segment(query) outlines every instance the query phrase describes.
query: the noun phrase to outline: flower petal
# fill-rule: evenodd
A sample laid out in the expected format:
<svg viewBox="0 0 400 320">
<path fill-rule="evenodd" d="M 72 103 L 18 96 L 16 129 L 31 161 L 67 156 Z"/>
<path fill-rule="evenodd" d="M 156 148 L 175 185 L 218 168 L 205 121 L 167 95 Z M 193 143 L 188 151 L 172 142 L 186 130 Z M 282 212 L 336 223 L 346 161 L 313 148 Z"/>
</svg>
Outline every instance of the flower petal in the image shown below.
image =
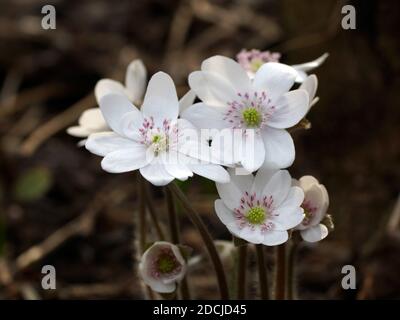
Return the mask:
<svg viewBox="0 0 400 320">
<path fill-rule="evenodd" d="M 141 59 L 138 59 L 133 61 L 128 65 L 125 78 L 126 91 L 131 101 L 139 105 L 143 99 L 144 94 L 146 86 L 147 75 L 147 71 Z"/>
<path fill-rule="evenodd" d="M 222 129 L 228 126 L 224 120 L 223 121 L 225 108 L 210 107 L 203 103 L 196 103 L 188 108 L 181 114 L 181 118 L 185 119 L 191 122 L 195 126 L 200 129 Z"/>
<path fill-rule="evenodd" d="M 217 199 L 216 201 L 215 199 L 214 207 L 217 215 L 221 222 L 227 225 L 236 221 L 235 218 L 234 214 L 224 203 L 221 199 Z"/>
<path fill-rule="evenodd" d="M 165 119 L 173 120 L 177 119 L 179 111 L 179 105 L 175 86 L 171 77 L 167 74 L 163 72 L 157 72 L 150 80 L 147 89 L 142 107 L 142 113 L 148 117 L 152 117 L 158 125 L 161 125 Z"/>
<path fill-rule="evenodd" d="M 308 76 L 300 86 L 299 89 L 306 90 L 309 96 L 309 102 L 310 106 L 314 103 L 313 101 L 316 94 L 317 89 L 318 85 L 318 80 L 316 76 L 317 75 L 311 74 L 313 75 Z"/>
<path fill-rule="evenodd" d="M 189 90 L 179 101 L 179 114 L 181 114 L 188 108 L 193 105 L 194 101 L 195 101 L 196 95 L 194 91 L 193 90 Z"/>
<path fill-rule="evenodd" d="M 312 227 L 304 230 L 301 230 L 300 233 L 304 241 L 311 242 L 315 242 L 319 241 L 323 239 L 327 236 L 329 232 L 327 227 L 326 226 L 322 224 L 318 224 L 318 225 Z"/>
<path fill-rule="evenodd" d="M 92 131 L 107 131 L 108 127 L 106 122 L 105 121 L 101 111 L 99 108 L 92 108 L 84 111 L 81 115 L 78 121 L 79 125 L 83 127 L 87 128 Z"/>
<path fill-rule="evenodd" d="M 227 183 L 216 183 L 216 187 L 219 195 L 222 200 L 223 200 L 225 205 L 230 209 L 233 210 L 237 207 L 239 206 L 243 193 L 234 181 L 236 180 L 234 179 Z"/>
<path fill-rule="evenodd" d="M 297 70 L 307 72 L 312 70 L 318 67 L 323 63 L 325 62 L 329 55 L 328 53 L 324 53 L 324 54 L 317 58 L 318 59 L 301 64 L 292 65 L 293 68 Z"/>
<path fill-rule="evenodd" d="M 215 164 L 195 164 L 189 163 L 191 164 L 188 164 L 189 169 L 195 173 L 196 174 L 216 182 L 217 183 L 221 184 L 225 184 L 229 182 L 230 178 L 228 173 L 222 166 Z"/>
<path fill-rule="evenodd" d="M 254 180 L 253 184 L 251 188 L 251 193 L 256 193 L 259 195 L 261 194 L 265 187 L 271 179 L 273 175 L 278 171 L 274 169 L 269 169 L 265 167 L 261 167 L 257 172 L 254 178 Z"/>
<path fill-rule="evenodd" d="M 147 165 L 147 166 L 140 168 L 140 172 L 143 177 L 154 185 L 157 186 L 162 186 L 166 185 L 175 179 L 174 178 L 174 177 L 169 174 L 165 168 L 165 166 L 161 163 L 157 161 L 155 161 L 152 163 Z"/>
<path fill-rule="evenodd" d="M 89 136 L 92 132 L 93 133 L 90 129 L 84 127 L 78 126 L 72 126 L 74 127 L 70 127 L 66 130 L 69 135 L 76 137 L 84 138 Z"/>
<path fill-rule="evenodd" d="M 265 149 L 263 141 L 261 136 L 257 133 L 253 134 L 249 134 L 249 130 L 247 130 L 244 139 L 245 143 L 243 147 L 243 152 L 241 162 L 242 166 L 249 172 L 253 172 L 259 169 L 264 162 L 265 158 Z"/>
<path fill-rule="evenodd" d="M 314 214 L 310 220 L 309 225 L 314 226 L 320 223 L 321 219 L 322 220 L 326 213 L 327 208 L 327 204 L 325 200 L 325 195 L 323 190 L 319 184 L 313 184 L 305 193 L 305 197 L 304 202 L 309 202 L 311 206 L 316 208 L 316 210 Z"/>
<path fill-rule="evenodd" d="M 234 168 L 230 168 L 229 167 L 228 172 L 230 175 L 231 182 L 235 184 L 239 189 L 242 193 L 249 192 L 250 192 L 254 181 L 254 177 L 252 173 L 245 175 L 238 175 L 235 173 L 236 169 Z"/>
<path fill-rule="evenodd" d="M 299 180 L 299 185 L 304 191 L 305 192 L 309 190 L 314 184 L 319 184 L 319 181 L 314 177 L 310 175 L 308 175 L 301 177 Z"/>
<path fill-rule="evenodd" d="M 288 239 L 288 235 L 287 231 L 279 231 L 271 230 L 266 232 L 265 232 L 263 241 L 262 242 L 264 245 L 269 246 L 274 246 L 279 245 L 285 243 Z"/>
<path fill-rule="evenodd" d="M 306 114 L 309 109 L 309 99 L 307 91 L 298 89 L 286 93 L 279 98 L 276 103 L 274 112 L 271 117 L 268 121 L 268 125 L 273 128 L 282 129 L 291 127 L 297 124 Z"/>
<path fill-rule="evenodd" d="M 274 211 L 274 215 L 276 214 L 277 215 L 270 219 L 274 224 L 274 230 L 283 231 L 285 231 L 295 227 L 301 223 L 304 218 L 304 211 L 302 208 L 298 207 L 282 207 L 275 210 Z"/>
<path fill-rule="evenodd" d="M 146 154 L 146 149 L 143 145 L 135 144 L 137 145 L 132 144 L 132 146 L 126 149 L 122 149 L 111 152 L 106 154 L 101 163 L 102 168 L 106 171 L 112 173 L 120 173 L 132 171 L 146 166 L 149 160 Z"/>
<path fill-rule="evenodd" d="M 263 139 L 265 150 L 265 161 L 263 165 L 269 168 L 277 169 L 278 168 L 285 168 L 290 166 L 293 162 L 295 158 L 295 151 L 293 139 L 287 131 L 282 129 L 276 129 L 267 127 L 261 131 Z"/>
<path fill-rule="evenodd" d="M 113 132 L 102 132 L 100 133 L 95 133 L 90 135 L 86 141 L 85 146 L 87 150 L 94 154 L 105 157 L 109 153 L 122 149 L 128 149 L 132 147 L 136 147 L 138 144 L 132 141 Z"/>
<path fill-rule="evenodd" d="M 117 94 L 107 94 L 100 99 L 99 105 L 104 118 L 109 127 L 115 132 L 121 135 L 124 135 L 123 131 L 122 120 L 123 116 L 128 113 L 137 111 L 136 107 L 131 103 L 127 97 Z"/>
<path fill-rule="evenodd" d="M 271 196 L 273 200 L 273 207 L 278 208 L 281 204 L 285 200 L 289 193 L 291 186 L 291 178 L 289 172 L 286 170 L 279 170 L 273 175 L 266 185 L 262 191 L 261 195 L 267 197 Z"/>
<path fill-rule="evenodd" d="M 279 208 L 277 210 L 281 208 L 292 207 L 300 207 L 304 200 L 305 195 L 303 191 L 300 187 L 294 186 L 293 185 L 290 189 L 288 194 L 285 200 L 281 203 Z"/>
<path fill-rule="evenodd" d="M 291 67 L 287 65 L 279 63 L 273 62 L 268 62 L 261 66 L 258 70 L 256 74 L 254 79 L 253 84 L 257 89 L 266 91 L 267 96 L 270 98 L 272 103 L 273 103 L 283 94 L 289 91 L 290 88 L 292 87 L 297 76 L 297 72 Z"/>
<path fill-rule="evenodd" d="M 220 76 L 215 73 L 204 71 L 195 71 L 190 74 L 188 80 L 190 88 L 194 91 L 199 98 L 206 104 L 210 106 L 219 107 L 226 107 L 228 102 L 234 101 L 237 97 L 237 93 L 230 83 Z"/>
<path fill-rule="evenodd" d="M 126 96 L 126 92 L 124 87 L 120 82 L 110 79 L 102 79 L 97 82 L 94 90 L 97 103 L 99 104 L 101 99 L 106 95 L 109 94 L 119 94 L 125 96 Z"/>
<path fill-rule="evenodd" d="M 251 87 L 250 80 L 247 73 L 241 65 L 234 60 L 230 58 L 218 55 L 204 60 L 201 66 L 202 71 L 205 71 L 215 73 L 224 78 L 226 81 L 230 83 L 233 88 L 238 92 L 249 92 Z"/>
</svg>

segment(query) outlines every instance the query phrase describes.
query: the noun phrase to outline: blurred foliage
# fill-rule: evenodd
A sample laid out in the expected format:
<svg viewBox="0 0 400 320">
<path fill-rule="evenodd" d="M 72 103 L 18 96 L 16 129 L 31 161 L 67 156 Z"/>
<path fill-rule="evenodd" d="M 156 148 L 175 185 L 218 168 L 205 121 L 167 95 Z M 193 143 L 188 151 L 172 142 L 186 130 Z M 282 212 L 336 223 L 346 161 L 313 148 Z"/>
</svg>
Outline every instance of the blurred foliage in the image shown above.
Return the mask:
<svg viewBox="0 0 400 320">
<path fill-rule="evenodd" d="M 27 170 L 20 175 L 17 180 L 14 186 L 13 193 L 16 200 L 23 202 L 29 202 L 37 200 L 43 197 L 48 191 L 51 188 L 53 180 L 51 172 L 47 168 L 39 167 L 35 167 Z"/>
</svg>

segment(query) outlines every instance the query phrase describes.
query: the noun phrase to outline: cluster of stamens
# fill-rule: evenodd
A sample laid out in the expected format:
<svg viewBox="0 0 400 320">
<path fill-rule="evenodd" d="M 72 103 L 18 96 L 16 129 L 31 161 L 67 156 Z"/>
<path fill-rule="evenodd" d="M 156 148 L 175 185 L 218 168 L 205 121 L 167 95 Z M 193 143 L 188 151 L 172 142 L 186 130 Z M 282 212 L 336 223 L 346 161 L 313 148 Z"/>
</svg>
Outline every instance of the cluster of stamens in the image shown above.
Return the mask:
<svg viewBox="0 0 400 320">
<path fill-rule="evenodd" d="M 176 142 L 177 138 L 178 132 L 177 126 L 175 124 L 171 129 L 171 121 L 166 119 L 163 123 L 161 127 L 156 127 L 153 117 L 149 117 L 144 119 L 142 126 L 139 130 L 140 138 L 141 136 L 140 142 L 148 147 L 152 148 L 156 156 L 162 152 L 167 151 L 170 144 Z"/>
<path fill-rule="evenodd" d="M 249 93 L 237 93 L 238 99 L 230 102 L 228 102 L 228 108 L 224 115 L 224 120 L 229 122 L 230 126 L 234 129 L 259 129 L 263 127 L 271 116 L 274 111 L 275 107 L 271 105 L 271 100 L 269 99 L 264 91 L 258 92 L 256 91 L 251 94 Z"/>
<path fill-rule="evenodd" d="M 250 227 L 253 231 L 256 227 L 260 227 L 261 232 L 265 232 L 269 230 L 273 227 L 273 223 L 268 219 L 274 215 L 273 210 L 273 199 L 271 196 L 267 196 L 257 197 L 257 194 L 255 192 L 251 194 L 249 192 L 245 192 L 240 200 L 240 205 L 234 209 L 234 213 L 237 220 L 238 227 L 242 229 L 246 227 Z"/>
<path fill-rule="evenodd" d="M 313 206 L 310 201 L 305 200 L 301 206 L 304 210 L 305 217 L 304 218 L 302 222 L 302 225 L 307 226 L 310 224 L 317 210 L 317 207 Z"/>
<path fill-rule="evenodd" d="M 182 266 L 175 256 L 173 252 L 170 248 L 163 248 L 158 254 L 156 258 L 152 261 L 151 268 L 151 273 L 153 277 L 158 278 L 165 276 L 171 276 L 179 274 L 182 270 Z"/>
</svg>

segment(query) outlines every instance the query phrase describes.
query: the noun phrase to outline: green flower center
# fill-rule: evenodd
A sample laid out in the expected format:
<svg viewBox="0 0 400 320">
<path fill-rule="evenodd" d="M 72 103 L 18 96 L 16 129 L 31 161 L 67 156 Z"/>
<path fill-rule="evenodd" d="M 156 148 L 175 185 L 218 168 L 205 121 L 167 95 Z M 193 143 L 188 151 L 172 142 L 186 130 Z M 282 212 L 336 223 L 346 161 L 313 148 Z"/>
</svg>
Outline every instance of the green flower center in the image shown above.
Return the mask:
<svg viewBox="0 0 400 320">
<path fill-rule="evenodd" d="M 158 258 L 157 265 L 158 271 L 163 274 L 171 273 L 177 266 L 177 261 L 172 256 L 168 255 L 164 255 Z"/>
<path fill-rule="evenodd" d="M 253 72 L 257 72 L 258 70 L 265 62 L 260 59 L 253 59 L 251 62 L 250 67 Z"/>
<path fill-rule="evenodd" d="M 154 143 L 158 143 L 162 140 L 162 136 L 158 134 L 157 134 L 153 136 L 152 141 Z"/>
<path fill-rule="evenodd" d="M 156 133 L 151 138 L 151 142 L 156 156 L 157 155 L 166 150 L 168 145 L 166 136 L 162 134 Z"/>
<path fill-rule="evenodd" d="M 264 222 L 266 218 L 266 212 L 264 208 L 258 207 L 254 207 L 250 209 L 245 216 L 246 219 L 250 224 L 257 225 L 264 223 Z"/>
<path fill-rule="evenodd" d="M 258 127 L 261 123 L 262 118 L 260 113 L 256 108 L 252 108 L 252 107 L 244 110 L 243 113 L 242 113 L 245 124 L 249 127 Z"/>
</svg>

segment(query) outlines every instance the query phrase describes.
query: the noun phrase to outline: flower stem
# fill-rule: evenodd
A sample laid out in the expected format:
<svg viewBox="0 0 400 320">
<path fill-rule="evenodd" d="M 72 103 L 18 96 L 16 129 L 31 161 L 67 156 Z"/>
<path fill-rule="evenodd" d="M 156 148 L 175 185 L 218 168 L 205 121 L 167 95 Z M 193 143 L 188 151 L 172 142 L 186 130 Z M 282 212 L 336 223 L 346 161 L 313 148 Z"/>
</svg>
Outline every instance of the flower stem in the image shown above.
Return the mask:
<svg viewBox="0 0 400 320">
<path fill-rule="evenodd" d="M 276 284 L 275 288 L 276 292 L 276 300 L 283 300 L 285 299 L 286 277 L 286 244 L 282 244 L 276 247 Z"/>
<path fill-rule="evenodd" d="M 296 286 L 295 271 L 296 273 L 295 264 L 296 260 L 297 250 L 299 244 L 296 240 L 292 240 L 294 241 L 291 241 L 290 246 L 288 250 L 288 254 L 287 273 L 287 299 L 292 300 L 296 298 Z"/>
<path fill-rule="evenodd" d="M 247 244 L 245 244 L 238 247 L 238 259 L 237 266 L 238 270 L 237 277 L 237 299 L 241 300 L 246 298 L 246 282 L 247 260 Z"/>
<path fill-rule="evenodd" d="M 219 256 L 212 238 L 207 229 L 205 225 L 201 219 L 199 215 L 192 207 L 189 201 L 179 187 L 174 183 L 172 183 L 167 186 L 175 196 L 175 197 L 179 199 L 183 206 L 185 212 L 191 220 L 198 230 L 200 234 L 205 245 L 214 267 L 217 277 L 220 293 L 221 299 L 225 300 L 229 299 L 228 287 L 224 270 L 222 263 Z"/>
<path fill-rule="evenodd" d="M 156 210 L 150 197 L 150 195 L 148 185 L 145 186 L 145 191 L 146 203 L 150 216 L 152 223 L 155 227 L 158 238 L 162 241 L 166 239 L 166 238 L 163 231 L 158 219 L 157 216 Z"/>
<path fill-rule="evenodd" d="M 165 188 L 165 195 L 166 195 L 169 223 L 169 227 L 171 235 L 171 241 L 175 244 L 180 244 L 179 223 L 175 206 L 173 196 L 171 192 L 168 188 Z M 185 301 L 191 299 L 187 276 L 185 276 L 182 280 L 180 284 L 180 289 L 182 297 Z"/>
<path fill-rule="evenodd" d="M 261 299 L 264 300 L 268 300 L 270 299 L 268 282 L 267 271 L 265 261 L 264 250 L 264 246 L 261 244 L 257 244 L 256 247 L 257 260 L 259 280 L 260 286 Z"/>
</svg>

